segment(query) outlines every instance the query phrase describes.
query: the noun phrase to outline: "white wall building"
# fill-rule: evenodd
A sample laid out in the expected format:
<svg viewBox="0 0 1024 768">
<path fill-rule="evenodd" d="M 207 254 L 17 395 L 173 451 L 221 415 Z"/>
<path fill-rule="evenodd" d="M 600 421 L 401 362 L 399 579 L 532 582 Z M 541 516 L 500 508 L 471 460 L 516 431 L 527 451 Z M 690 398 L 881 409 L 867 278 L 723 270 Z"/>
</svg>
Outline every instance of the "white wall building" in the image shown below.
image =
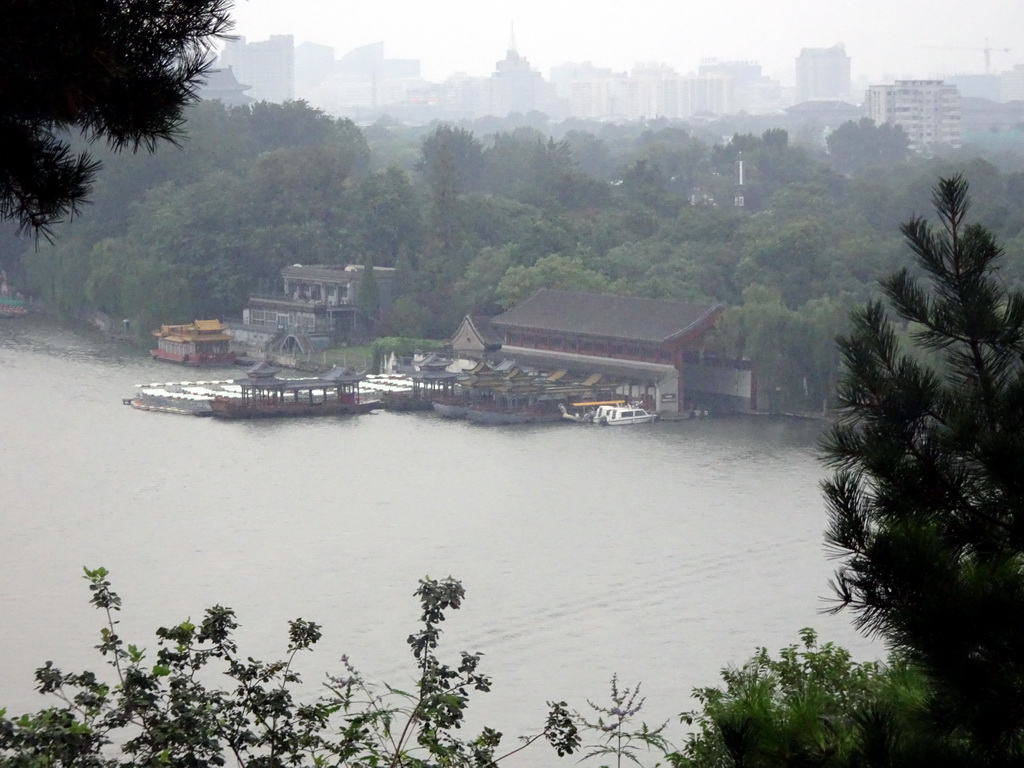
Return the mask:
<svg viewBox="0 0 1024 768">
<path fill-rule="evenodd" d="M 910 148 L 916 152 L 928 153 L 939 147 L 959 147 L 962 142 L 960 95 L 957 88 L 940 80 L 903 80 L 891 85 L 873 85 L 869 87 L 866 98 L 867 115 L 877 124 L 889 123 L 901 126 L 908 136 Z"/>
<path fill-rule="evenodd" d="M 1014 66 L 1012 70 L 1003 72 L 1000 77 L 1001 81 L 1001 100 L 1006 102 L 1011 101 L 1024 101 L 1024 65 L 1019 64 Z"/>
<path fill-rule="evenodd" d="M 700 114 L 722 115 L 736 112 L 736 92 L 734 80 L 730 75 L 714 72 L 708 72 L 695 75 L 686 75 L 680 79 L 680 117 L 688 117 Z"/>
<path fill-rule="evenodd" d="M 626 74 L 622 72 L 617 73 L 609 68 L 596 67 L 588 61 L 581 63 L 567 63 L 551 69 L 551 82 L 559 98 L 568 104 L 568 116 L 583 119 L 598 119 L 623 115 Z"/>
</svg>

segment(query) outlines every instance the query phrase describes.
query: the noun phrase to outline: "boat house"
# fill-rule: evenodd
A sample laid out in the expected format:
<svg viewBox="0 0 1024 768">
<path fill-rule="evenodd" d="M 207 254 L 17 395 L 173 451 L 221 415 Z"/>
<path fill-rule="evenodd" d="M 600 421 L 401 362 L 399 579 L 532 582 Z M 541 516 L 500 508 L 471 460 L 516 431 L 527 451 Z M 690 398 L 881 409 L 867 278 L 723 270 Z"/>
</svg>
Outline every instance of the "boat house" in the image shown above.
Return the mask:
<svg viewBox="0 0 1024 768">
<path fill-rule="evenodd" d="M 523 303 L 491 319 L 486 327 L 501 336 L 500 350 L 483 352 L 481 347 L 491 347 L 488 337 L 470 332 L 481 328 L 479 321 L 464 320 L 452 341 L 453 351 L 461 357 L 477 360 L 502 357 L 545 370 L 563 369 L 577 373 L 600 373 L 617 380 L 622 396 L 643 401 L 647 407 L 666 413 L 709 407 L 733 410 L 752 410 L 756 393 L 751 371 L 727 365 L 713 365 L 703 358 L 704 339 L 724 309 L 720 304 L 695 303 L 540 289 Z"/>
<path fill-rule="evenodd" d="M 225 325 L 218 319 L 212 320 L 196 320 L 192 323 L 179 325 L 163 325 L 152 333 L 156 339 L 157 347 L 151 350 L 151 355 L 155 359 L 195 366 L 210 365 L 231 365 L 237 357 L 230 349 L 231 336 L 227 332 Z"/>
<path fill-rule="evenodd" d="M 360 301 L 361 291 L 369 289 L 365 267 L 357 264 L 339 265 L 310 265 L 294 264 L 281 270 L 282 290 L 279 294 L 252 294 L 243 313 L 242 329 L 232 329 L 237 340 L 248 344 L 269 342 L 276 338 L 282 352 L 297 347 L 308 353 L 307 346 L 325 348 L 337 343 L 363 339 L 371 333 L 375 318 L 366 313 L 367 306 Z M 373 267 L 373 290 L 377 310 L 391 305 L 395 268 Z"/>
</svg>

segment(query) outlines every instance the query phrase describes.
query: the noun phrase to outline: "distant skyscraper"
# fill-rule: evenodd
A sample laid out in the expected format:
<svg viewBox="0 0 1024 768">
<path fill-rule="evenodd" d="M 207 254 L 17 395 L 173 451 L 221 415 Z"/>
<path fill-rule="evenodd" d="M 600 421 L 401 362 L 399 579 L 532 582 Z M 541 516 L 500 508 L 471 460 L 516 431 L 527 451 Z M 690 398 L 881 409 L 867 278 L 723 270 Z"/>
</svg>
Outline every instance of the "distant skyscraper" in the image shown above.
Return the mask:
<svg viewBox="0 0 1024 768">
<path fill-rule="evenodd" d="M 897 81 L 894 85 L 870 85 L 867 95 L 868 116 L 878 124 L 888 123 L 901 126 L 908 136 L 911 149 L 917 152 L 929 152 L 940 146 L 957 147 L 961 144 L 961 120 L 960 95 L 957 88 L 940 80 Z"/>
<path fill-rule="evenodd" d="M 763 75 L 761 67 L 756 61 L 719 61 L 715 59 L 703 59 L 698 69 L 698 76 L 727 75 L 733 80 L 735 96 L 730 111 L 745 112 L 752 114 L 764 114 L 777 112 L 784 107 L 781 84 L 775 80 Z"/>
<path fill-rule="evenodd" d="M 551 81 L 559 98 L 568 103 L 568 115 L 579 119 L 594 119 L 621 115 L 626 77 L 625 73 L 617 73 L 608 68 L 595 67 L 590 61 L 582 63 L 566 63 L 551 69 Z"/>
<path fill-rule="evenodd" d="M 1018 64 L 1013 67 L 1013 69 L 1002 73 L 1001 78 L 1001 101 L 1024 101 L 1024 65 Z"/>
<path fill-rule="evenodd" d="M 703 72 L 696 75 L 687 75 L 679 79 L 680 95 L 679 117 L 689 117 L 697 115 L 720 115 L 736 113 L 736 88 L 734 78 L 727 74 L 719 72 Z"/>
<path fill-rule="evenodd" d="M 525 113 L 536 110 L 543 111 L 548 106 L 547 85 L 539 72 L 531 67 L 528 60 L 517 52 L 514 35 L 510 41 L 505 59 L 497 62 L 491 78 L 491 111 L 493 115 L 502 116 L 512 113 Z"/>
<path fill-rule="evenodd" d="M 290 35 L 273 35 L 266 41 L 247 43 L 244 37 L 227 42 L 220 58 L 220 65 L 231 67 L 236 77 L 243 82 L 251 85 L 250 95 L 256 100 L 280 103 L 294 99 L 295 63 L 294 38 Z"/>
<path fill-rule="evenodd" d="M 335 68 L 335 60 L 334 49 L 328 46 L 305 42 L 295 48 L 295 92 L 297 97 L 308 100 L 318 87 L 333 75 Z"/>
<path fill-rule="evenodd" d="M 851 70 L 850 57 L 846 54 L 844 45 L 840 43 L 829 48 L 804 48 L 796 60 L 796 97 L 797 103 L 814 100 L 845 100 L 850 97 L 851 87 Z"/>
<path fill-rule="evenodd" d="M 653 62 L 635 65 L 625 83 L 625 117 L 632 120 L 659 118 L 677 119 L 684 116 L 682 110 L 681 78 L 678 73 L 666 64 Z"/>
</svg>

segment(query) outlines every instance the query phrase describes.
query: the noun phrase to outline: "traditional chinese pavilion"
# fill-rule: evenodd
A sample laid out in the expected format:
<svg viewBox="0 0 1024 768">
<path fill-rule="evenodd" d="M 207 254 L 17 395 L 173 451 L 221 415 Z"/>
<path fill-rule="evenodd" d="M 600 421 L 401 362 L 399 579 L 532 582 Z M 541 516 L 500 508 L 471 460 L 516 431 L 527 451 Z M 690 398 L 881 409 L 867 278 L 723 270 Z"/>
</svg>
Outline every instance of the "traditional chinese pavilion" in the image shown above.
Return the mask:
<svg viewBox="0 0 1024 768">
<path fill-rule="evenodd" d="M 157 342 L 157 347 L 150 352 L 154 359 L 195 366 L 229 365 L 234 363 L 236 356 L 230 349 L 231 338 L 221 320 L 196 320 L 190 324 L 178 325 L 162 325 L 160 329 L 152 332 Z"/>
</svg>

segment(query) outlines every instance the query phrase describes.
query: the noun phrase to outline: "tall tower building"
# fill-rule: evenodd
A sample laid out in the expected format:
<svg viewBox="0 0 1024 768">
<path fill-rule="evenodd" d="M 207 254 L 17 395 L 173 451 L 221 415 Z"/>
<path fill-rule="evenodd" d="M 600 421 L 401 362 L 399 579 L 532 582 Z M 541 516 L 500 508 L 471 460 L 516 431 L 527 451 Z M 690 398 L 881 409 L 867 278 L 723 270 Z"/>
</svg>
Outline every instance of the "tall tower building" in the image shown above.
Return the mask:
<svg viewBox="0 0 1024 768">
<path fill-rule="evenodd" d="M 503 116 L 513 113 L 525 113 L 535 110 L 544 110 L 547 106 L 547 88 L 541 74 L 530 66 L 529 61 L 518 53 L 513 32 L 505 59 L 496 63 L 495 70 L 491 77 L 491 113 L 498 116 Z"/>
<path fill-rule="evenodd" d="M 892 85 L 871 85 L 867 93 L 867 104 L 868 116 L 878 125 L 885 123 L 900 125 L 908 136 L 910 149 L 916 152 L 929 152 L 938 147 L 959 147 L 961 143 L 961 122 L 960 95 L 956 86 L 937 80 L 909 80 L 899 81 Z"/>
<path fill-rule="evenodd" d="M 294 99 L 295 63 L 295 49 L 293 35 L 273 35 L 266 41 L 247 43 L 244 37 L 228 41 L 220 57 L 220 65 L 230 67 L 239 80 L 251 85 L 250 95 L 256 100 L 280 103 Z"/>
<path fill-rule="evenodd" d="M 796 99 L 797 103 L 815 100 L 847 100 L 851 92 L 851 60 L 845 51 L 844 44 L 840 43 L 828 48 L 804 48 L 796 60 Z"/>
</svg>

